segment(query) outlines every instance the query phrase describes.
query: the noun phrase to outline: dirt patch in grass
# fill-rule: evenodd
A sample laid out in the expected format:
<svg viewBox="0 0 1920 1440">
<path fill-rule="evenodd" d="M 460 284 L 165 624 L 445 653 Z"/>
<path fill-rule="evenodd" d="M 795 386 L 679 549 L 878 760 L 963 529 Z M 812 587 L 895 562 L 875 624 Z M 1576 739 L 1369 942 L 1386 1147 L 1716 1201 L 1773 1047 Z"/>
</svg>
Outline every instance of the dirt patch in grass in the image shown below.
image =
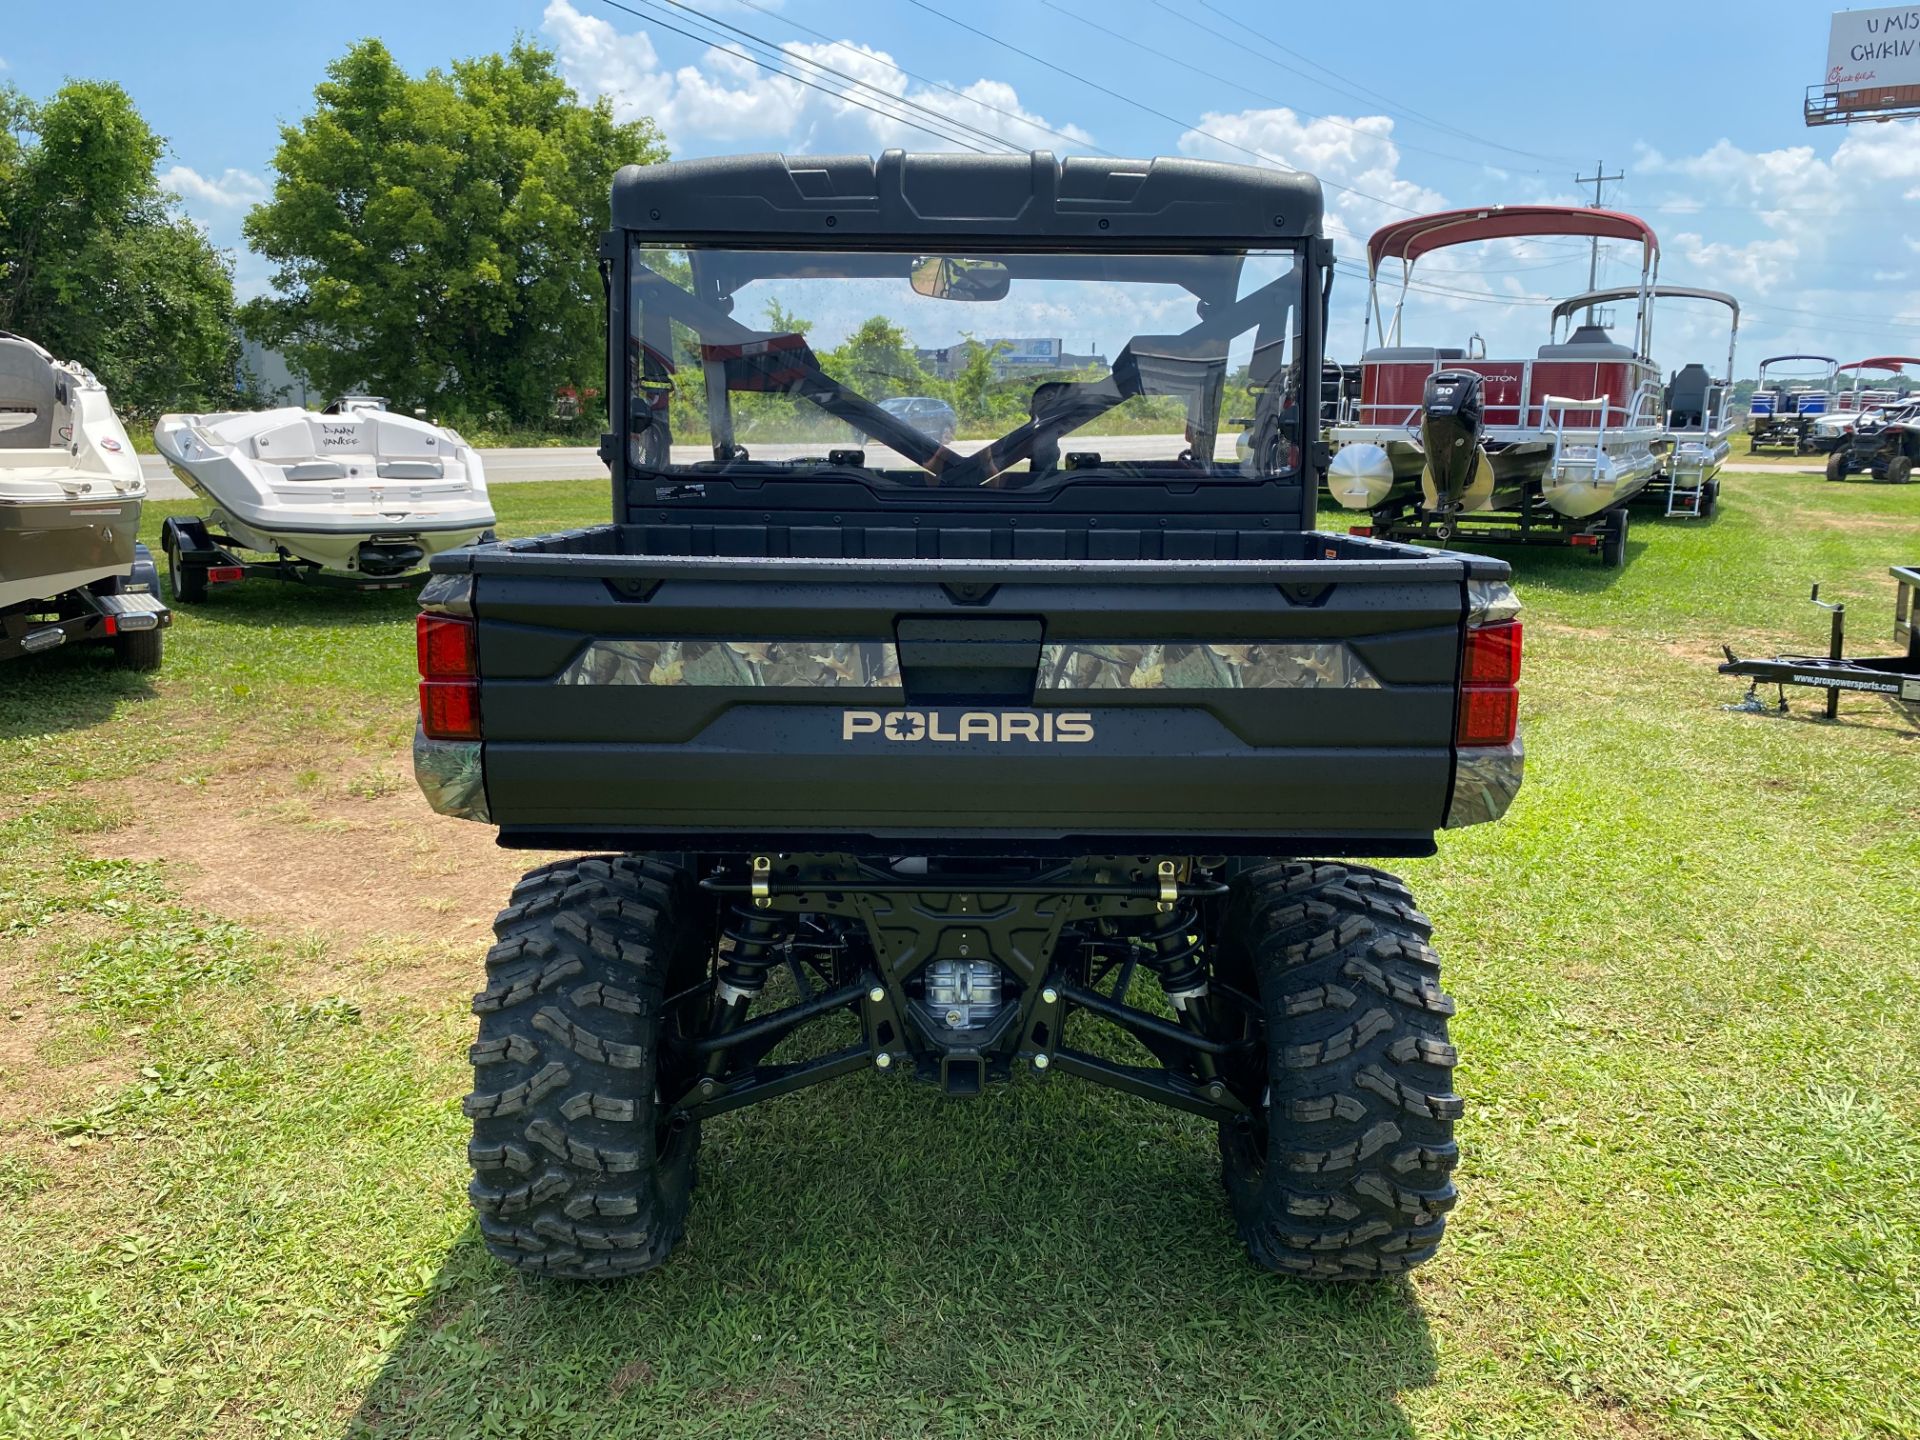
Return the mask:
<svg viewBox="0 0 1920 1440">
<path fill-rule="evenodd" d="M 435 815 L 415 787 L 406 754 L 316 749 L 224 757 L 219 768 L 187 785 L 160 776 L 119 783 L 138 821 L 89 839 L 95 857 L 164 861 L 170 886 L 192 907 L 247 924 L 292 953 L 295 989 L 302 970 L 322 988 L 356 957 L 372 963 L 386 988 L 443 990 L 441 974 L 422 974 L 419 964 L 380 966 L 382 953 L 399 949 L 410 961 L 446 959 L 469 971 L 489 940 L 490 921 L 521 873 L 545 857 L 497 849 L 492 829 Z"/>
</svg>

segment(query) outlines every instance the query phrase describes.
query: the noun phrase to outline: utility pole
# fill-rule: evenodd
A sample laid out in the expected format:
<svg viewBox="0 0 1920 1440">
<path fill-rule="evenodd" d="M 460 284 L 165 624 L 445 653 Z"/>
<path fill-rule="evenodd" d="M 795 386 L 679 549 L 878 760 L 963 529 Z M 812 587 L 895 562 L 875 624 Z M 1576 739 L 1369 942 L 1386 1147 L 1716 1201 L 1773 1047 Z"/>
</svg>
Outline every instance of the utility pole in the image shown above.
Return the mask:
<svg viewBox="0 0 1920 1440">
<path fill-rule="evenodd" d="M 1576 183 L 1584 185 L 1590 183 L 1594 185 L 1594 200 L 1591 208 L 1602 208 L 1602 186 L 1606 183 L 1623 179 L 1623 173 L 1619 172 L 1609 175 L 1604 172 L 1604 162 L 1597 161 L 1595 176 L 1576 175 Z M 1597 279 L 1598 236 L 1590 240 L 1590 251 L 1589 292 L 1596 287 Z M 1595 324 L 1595 307 L 1589 306 L 1586 312 L 1586 324 Z"/>
</svg>

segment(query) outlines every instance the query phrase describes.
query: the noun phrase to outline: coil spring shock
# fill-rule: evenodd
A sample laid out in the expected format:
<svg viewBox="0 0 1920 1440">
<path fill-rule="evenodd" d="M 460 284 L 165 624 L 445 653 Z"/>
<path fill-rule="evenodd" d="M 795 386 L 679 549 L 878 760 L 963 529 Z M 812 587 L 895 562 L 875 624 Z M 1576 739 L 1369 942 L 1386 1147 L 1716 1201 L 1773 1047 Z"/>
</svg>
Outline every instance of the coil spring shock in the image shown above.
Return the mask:
<svg viewBox="0 0 1920 1440">
<path fill-rule="evenodd" d="M 1200 958 L 1203 947 L 1198 935 L 1199 925 L 1197 907 L 1189 901 L 1160 916 L 1155 924 L 1143 937 L 1152 951 L 1141 959 L 1154 971 L 1184 1027 L 1207 1039 L 1212 1027 L 1207 999 L 1208 989 L 1206 969 Z M 1202 1078 L 1209 1079 L 1216 1074 L 1212 1056 L 1197 1053 L 1193 1059 Z"/>
<path fill-rule="evenodd" d="M 722 1036 L 740 1025 L 754 999 L 761 993 L 776 962 L 775 952 L 783 926 L 781 919 L 766 911 L 738 902 L 730 906 L 721 934 L 734 943 L 717 969 L 715 1003 L 709 1034 Z M 706 1059 L 707 1073 L 717 1076 L 724 1072 L 727 1062 L 725 1050 L 717 1050 Z"/>
</svg>

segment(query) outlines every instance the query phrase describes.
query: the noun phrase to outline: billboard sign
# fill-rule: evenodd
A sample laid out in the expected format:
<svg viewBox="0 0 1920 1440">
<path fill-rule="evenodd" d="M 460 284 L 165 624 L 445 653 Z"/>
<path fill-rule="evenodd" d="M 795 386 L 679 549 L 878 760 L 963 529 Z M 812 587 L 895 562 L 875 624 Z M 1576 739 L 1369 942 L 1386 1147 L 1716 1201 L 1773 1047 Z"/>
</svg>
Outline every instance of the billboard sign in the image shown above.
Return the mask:
<svg viewBox="0 0 1920 1440">
<path fill-rule="evenodd" d="M 1873 9 L 1842 11 L 1832 15 L 1825 85 L 1838 91 L 1875 90 L 1920 86 L 1920 7 L 1900 6 Z"/>
</svg>

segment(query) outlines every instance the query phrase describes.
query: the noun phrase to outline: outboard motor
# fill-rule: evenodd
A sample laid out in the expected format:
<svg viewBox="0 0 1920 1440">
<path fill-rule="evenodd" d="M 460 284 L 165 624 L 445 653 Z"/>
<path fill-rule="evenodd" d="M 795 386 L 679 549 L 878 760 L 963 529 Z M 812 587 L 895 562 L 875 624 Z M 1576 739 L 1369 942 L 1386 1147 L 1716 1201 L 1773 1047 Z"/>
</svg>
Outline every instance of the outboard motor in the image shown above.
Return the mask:
<svg viewBox="0 0 1920 1440">
<path fill-rule="evenodd" d="M 1484 503 L 1492 488 L 1492 466 L 1480 441 L 1483 425 L 1483 376 L 1471 371 L 1441 370 L 1427 380 L 1424 393 L 1421 438 L 1426 460 L 1423 478 L 1427 510 L 1442 516 L 1441 539 L 1451 536 L 1449 516 Z"/>
</svg>

